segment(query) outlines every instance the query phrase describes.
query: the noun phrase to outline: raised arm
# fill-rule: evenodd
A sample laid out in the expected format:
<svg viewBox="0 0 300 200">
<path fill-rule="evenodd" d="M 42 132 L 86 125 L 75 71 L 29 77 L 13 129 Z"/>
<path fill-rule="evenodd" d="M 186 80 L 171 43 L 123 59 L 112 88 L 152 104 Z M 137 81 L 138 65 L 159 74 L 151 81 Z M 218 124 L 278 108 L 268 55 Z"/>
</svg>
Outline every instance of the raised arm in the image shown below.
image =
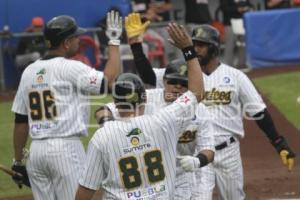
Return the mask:
<svg viewBox="0 0 300 200">
<path fill-rule="evenodd" d="M 120 39 L 119 39 L 122 33 L 122 17 L 120 17 L 118 12 L 117 12 L 112 11 L 107 13 L 107 27 L 106 34 L 109 39 L 108 54 L 108 60 L 105 66 L 104 73 L 105 76 L 108 84 L 108 88 L 111 89 L 115 79 L 120 73 L 121 70 L 120 65 L 120 50 L 119 52 Z"/>
<path fill-rule="evenodd" d="M 195 53 L 191 37 L 189 36 L 187 32 L 182 25 L 178 25 L 175 23 L 170 23 L 167 29 L 170 36 L 169 42 L 178 48 L 181 49 L 188 66 L 188 89 L 195 94 L 196 97 L 198 102 L 202 99 L 204 92 L 204 84 L 203 80 L 202 71 L 199 63 Z"/>
<path fill-rule="evenodd" d="M 125 29 L 127 34 L 128 40 L 128 42 L 131 48 L 133 54 L 135 66 L 138 73 L 144 83 L 150 85 L 154 87 L 156 86 L 156 77 L 151 64 L 147 58 L 143 51 L 142 45 L 143 39 L 143 35 L 146 29 L 149 25 L 151 21 L 148 21 L 142 24 L 140 14 L 138 13 L 130 13 L 125 19 Z"/>
</svg>

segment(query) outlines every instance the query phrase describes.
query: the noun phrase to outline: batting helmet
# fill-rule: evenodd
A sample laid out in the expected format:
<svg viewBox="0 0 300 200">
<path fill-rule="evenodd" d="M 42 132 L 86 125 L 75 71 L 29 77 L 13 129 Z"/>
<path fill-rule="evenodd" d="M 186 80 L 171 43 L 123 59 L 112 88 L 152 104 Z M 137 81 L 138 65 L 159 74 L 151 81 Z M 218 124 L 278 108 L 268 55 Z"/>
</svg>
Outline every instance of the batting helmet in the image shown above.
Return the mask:
<svg viewBox="0 0 300 200">
<path fill-rule="evenodd" d="M 203 42 L 209 44 L 208 50 L 208 54 L 211 56 L 216 56 L 219 54 L 220 38 L 220 34 L 218 30 L 212 26 L 208 25 L 204 24 L 206 25 L 200 25 L 194 29 L 193 28 L 192 35 L 192 40 L 194 41 L 198 41 Z"/>
<path fill-rule="evenodd" d="M 113 94 L 114 102 L 116 103 L 120 103 L 124 105 L 123 107 L 126 107 L 126 103 L 129 103 L 128 107 L 132 106 L 135 107 L 145 101 L 144 94 L 145 96 L 145 89 L 144 85 L 142 81 L 137 75 L 130 73 L 124 73 L 120 75 L 119 75 L 114 84 L 113 89 Z"/>
<path fill-rule="evenodd" d="M 164 74 L 164 78 L 169 79 L 178 79 L 187 81 L 188 79 L 188 74 L 187 65 L 185 61 L 181 59 L 177 59 L 170 62 L 166 67 L 165 73 Z"/>
<path fill-rule="evenodd" d="M 50 44 L 50 48 L 54 48 L 58 46 L 63 41 L 67 38 L 85 33 L 86 31 L 82 28 L 78 27 L 74 18 L 69 16 L 61 15 L 63 16 L 58 16 L 51 19 L 46 25 L 44 29 L 44 35 L 47 42 L 48 40 Z"/>
</svg>

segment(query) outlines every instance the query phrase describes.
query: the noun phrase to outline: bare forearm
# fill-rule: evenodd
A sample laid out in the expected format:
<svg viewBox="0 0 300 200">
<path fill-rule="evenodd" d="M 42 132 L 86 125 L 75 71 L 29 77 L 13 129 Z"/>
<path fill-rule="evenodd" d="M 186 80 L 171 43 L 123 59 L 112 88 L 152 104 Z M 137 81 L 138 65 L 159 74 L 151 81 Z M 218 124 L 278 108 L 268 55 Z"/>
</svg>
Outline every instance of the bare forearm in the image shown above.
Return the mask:
<svg viewBox="0 0 300 200">
<path fill-rule="evenodd" d="M 23 156 L 23 149 L 26 145 L 27 140 L 28 136 L 28 123 L 15 123 L 13 139 L 14 145 L 14 152 L 15 160 L 20 161 L 22 160 Z"/>
<path fill-rule="evenodd" d="M 104 73 L 105 76 L 108 82 L 108 86 L 111 90 L 113 82 L 120 73 L 121 69 L 120 68 L 120 57 L 119 46 L 111 45 L 109 45 L 108 48 L 108 60 L 105 66 Z"/>
<path fill-rule="evenodd" d="M 95 190 L 92 190 L 84 187 L 80 185 L 78 188 L 76 195 L 75 200 L 88 200 L 92 199 L 93 195 L 95 194 Z M 102 198 L 102 194 L 100 198 L 101 200 Z"/>
<path fill-rule="evenodd" d="M 204 93 L 204 84 L 202 75 L 202 71 L 198 60 L 196 57 L 192 59 L 187 61 L 188 68 L 188 81 L 189 79 L 188 88 L 189 90 L 194 93 L 197 98 L 198 101 L 201 101 L 202 98 Z"/>
<path fill-rule="evenodd" d="M 213 162 L 214 158 L 214 152 L 211 150 L 203 150 L 198 153 L 200 153 L 206 156 L 208 161 L 208 163 L 209 163 Z"/>
</svg>

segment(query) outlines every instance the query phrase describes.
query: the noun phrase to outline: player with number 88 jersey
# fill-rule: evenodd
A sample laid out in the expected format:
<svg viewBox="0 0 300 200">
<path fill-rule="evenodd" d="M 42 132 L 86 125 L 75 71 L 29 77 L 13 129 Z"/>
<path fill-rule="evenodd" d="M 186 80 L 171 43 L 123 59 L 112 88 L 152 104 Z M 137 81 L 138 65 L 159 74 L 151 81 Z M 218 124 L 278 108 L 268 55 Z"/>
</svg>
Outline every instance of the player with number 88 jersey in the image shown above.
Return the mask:
<svg viewBox="0 0 300 200">
<path fill-rule="evenodd" d="M 147 200 L 153 199 L 162 200 L 173 199 L 174 191 L 174 185 L 176 173 L 176 148 L 180 133 L 184 130 L 194 117 L 195 107 L 200 100 L 203 93 L 203 86 L 201 70 L 199 63 L 195 56 L 187 59 L 189 84 L 188 85 L 188 91 L 171 104 L 152 115 L 144 115 L 145 109 L 145 88 L 140 78 L 133 74 L 123 74 L 118 77 L 114 85 L 113 98 L 120 115 L 120 119 L 105 122 L 104 126 L 95 133 L 89 144 L 86 165 L 79 181 L 80 185 L 76 195 L 76 200 L 84 200 L 91 199 L 95 191 L 101 188 L 104 192 L 103 199 L 122 199 L 136 200 L 140 199 Z M 178 38 L 173 34 L 182 31 L 175 23 L 169 26 L 170 36 L 177 42 L 183 41 L 180 47 L 191 47 L 191 42 L 187 40 L 185 34 L 178 34 L 184 39 Z"/>
</svg>

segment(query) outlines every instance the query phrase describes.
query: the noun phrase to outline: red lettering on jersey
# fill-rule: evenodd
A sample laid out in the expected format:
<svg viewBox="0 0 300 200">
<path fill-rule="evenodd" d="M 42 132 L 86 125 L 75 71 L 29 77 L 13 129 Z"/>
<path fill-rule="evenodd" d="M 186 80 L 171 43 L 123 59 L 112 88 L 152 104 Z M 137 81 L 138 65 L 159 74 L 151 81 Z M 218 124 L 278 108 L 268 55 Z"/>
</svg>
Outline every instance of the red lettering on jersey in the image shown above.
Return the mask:
<svg viewBox="0 0 300 200">
<path fill-rule="evenodd" d="M 95 75 L 94 77 L 90 77 L 90 84 L 96 84 L 97 78 Z"/>
<path fill-rule="evenodd" d="M 186 96 L 185 96 L 183 97 L 182 97 L 180 101 L 186 104 L 191 100 Z"/>
</svg>

